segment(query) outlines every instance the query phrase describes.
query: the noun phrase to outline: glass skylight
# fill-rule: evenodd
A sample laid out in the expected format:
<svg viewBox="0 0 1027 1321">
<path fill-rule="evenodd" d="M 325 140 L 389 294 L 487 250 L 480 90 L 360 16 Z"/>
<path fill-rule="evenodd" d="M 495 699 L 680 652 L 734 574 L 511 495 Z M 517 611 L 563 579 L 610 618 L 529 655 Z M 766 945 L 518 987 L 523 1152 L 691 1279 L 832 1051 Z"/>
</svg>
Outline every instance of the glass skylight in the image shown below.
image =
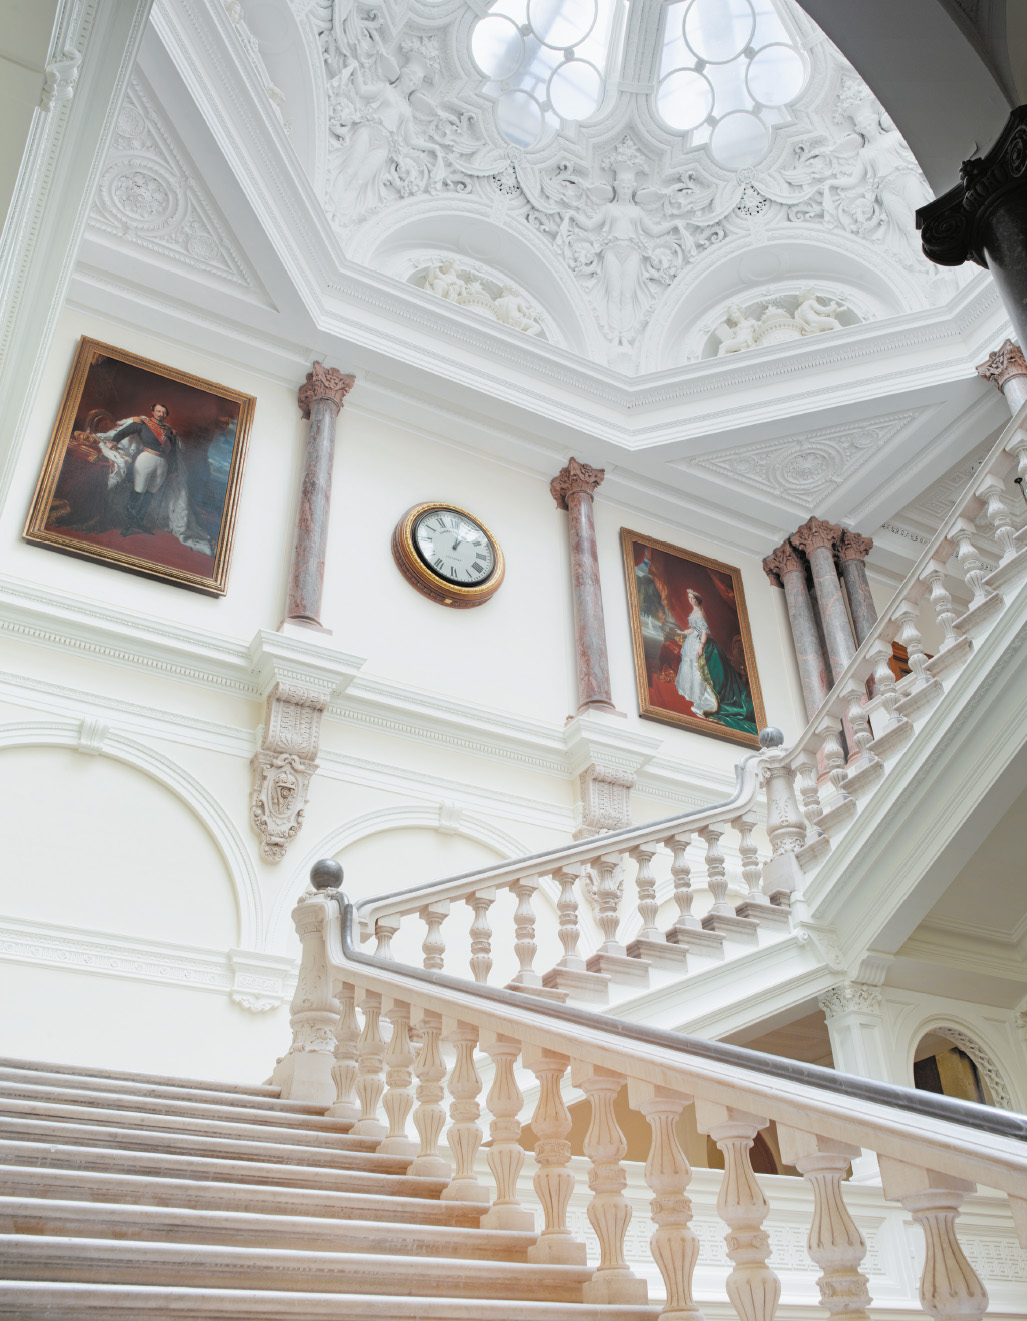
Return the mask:
<svg viewBox="0 0 1027 1321">
<path fill-rule="evenodd" d="M 781 18 L 776 0 L 677 0 L 666 7 L 660 78 L 655 97 L 656 114 L 669 129 L 690 135 L 692 144 L 706 143 L 717 162 L 730 170 L 758 164 L 769 148 L 771 127 L 786 118 L 782 110 L 802 92 L 807 76 L 807 63 Z"/>
<path fill-rule="evenodd" d="M 484 90 L 497 101 L 497 122 L 505 137 L 515 146 L 532 147 L 547 131 L 559 128 L 562 123 L 579 122 L 596 113 L 606 94 L 606 71 L 626 0 L 495 0 L 472 30 L 471 51 L 475 64 L 487 81 Z"/>
</svg>

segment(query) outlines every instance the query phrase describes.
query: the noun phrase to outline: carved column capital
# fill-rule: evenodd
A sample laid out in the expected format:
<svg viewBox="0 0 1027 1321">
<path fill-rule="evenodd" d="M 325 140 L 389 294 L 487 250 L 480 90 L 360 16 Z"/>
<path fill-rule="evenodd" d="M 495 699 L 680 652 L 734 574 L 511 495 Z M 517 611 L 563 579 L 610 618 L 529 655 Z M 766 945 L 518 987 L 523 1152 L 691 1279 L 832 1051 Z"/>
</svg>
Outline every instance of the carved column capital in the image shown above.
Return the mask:
<svg viewBox="0 0 1027 1321">
<path fill-rule="evenodd" d="M 818 1004 L 828 1022 L 848 1013 L 855 1012 L 878 1016 L 881 1010 L 882 997 L 880 989 L 867 983 L 857 982 L 847 982 L 834 987 L 819 997 Z"/>
<path fill-rule="evenodd" d="M 563 510 L 568 510 L 567 495 L 574 493 L 583 493 L 593 498 L 595 491 L 605 478 L 605 469 L 595 469 L 572 458 L 550 483 L 550 489 L 558 507 Z"/>
<path fill-rule="evenodd" d="M 802 551 L 808 556 L 817 549 L 833 550 L 843 536 L 841 527 L 812 516 L 810 519 L 788 538 L 793 547 Z"/>
<path fill-rule="evenodd" d="M 1006 339 L 1000 347 L 989 355 L 988 360 L 976 367 L 976 373 L 985 380 L 994 383 L 1004 394 L 1007 383 L 1015 377 L 1027 377 L 1027 361 L 1020 347 L 1010 339 Z"/>
<path fill-rule="evenodd" d="M 316 770 L 321 719 L 330 697 L 324 690 L 307 689 L 295 684 L 277 683 L 269 696 L 262 744 L 251 760 L 253 783 L 251 794 L 251 821 L 261 840 L 261 854 L 267 862 L 280 862 L 288 844 L 301 828 L 311 778 Z"/>
<path fill-rule="evenodd" d="M 864 561 L 874 545 L 873 540 L 849 529 L 843 529 L 837 548 L 838 557 L 840 562 L 855 561 Z"/>
<path fill-rule="evenodd" d="M 785 574 L 796 571 L 805 573 L 805 568 L 797 552 L 789 540 L 785 540 L 776 550 L 762 560 L 762 564 L 765 572 L 772 584 L 779 587 L 783 586 L 783 578 Z"/>
<path fill-rule="evenodd" d="M 297 395 L 298 404 L 303 418 L 309 419 L 312 404 L 317 400 L 325 400 L 333 404 L 336 414 L 342 405 L 345 397 L 353 387 L 355 380 L 355 375 L 341 373 L 337 368 L 326 368 L 321 362 L 313 362 L 312 371 L 307 374 L 304 384 L 300 386 Z"/>
</svg>

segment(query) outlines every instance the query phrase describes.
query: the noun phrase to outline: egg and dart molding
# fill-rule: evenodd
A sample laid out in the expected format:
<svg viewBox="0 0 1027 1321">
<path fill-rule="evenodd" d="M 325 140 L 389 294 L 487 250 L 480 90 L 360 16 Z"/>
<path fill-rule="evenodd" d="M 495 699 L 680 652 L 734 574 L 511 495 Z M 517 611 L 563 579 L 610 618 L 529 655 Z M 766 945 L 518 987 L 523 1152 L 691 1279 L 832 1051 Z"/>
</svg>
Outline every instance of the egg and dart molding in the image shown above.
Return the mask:
<svg viewBox="0 0 1027 1321">
<path fill-rule="evenodd" d="M 394 529 L 391 546 L 395 562 L 408 583 L 432 601 L 454 608 L 471 608 L 482 604 L 493 596 L 503 581 L 505 566 L 503 554 L 491 532 L 468 511 L 444 502 L 426 502 L 414 506 L 405 513 Z"/>
</svg>

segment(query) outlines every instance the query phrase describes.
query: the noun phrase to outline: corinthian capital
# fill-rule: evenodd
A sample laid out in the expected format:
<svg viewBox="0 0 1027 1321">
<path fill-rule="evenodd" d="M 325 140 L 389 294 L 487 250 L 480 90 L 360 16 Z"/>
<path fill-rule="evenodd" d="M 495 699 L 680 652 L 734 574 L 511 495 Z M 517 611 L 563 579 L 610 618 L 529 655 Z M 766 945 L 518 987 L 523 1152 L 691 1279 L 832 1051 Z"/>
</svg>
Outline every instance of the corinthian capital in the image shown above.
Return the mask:
<svg viewBox="0 0 1027 1321">
<path fill-rule="evenodd" d="M 814 550 L 821 549 L 832 550 L 841 538 L 842 530 L 840 526 L 812 517 L 788 538 L 792 545 L 809 556 Z"/>
<path fill-rule="evenodd" d="M 863 561 L 873 547 L 873 540 L 849 529 L 845 529 L 838 544 L 838 557 L 841 562 L 857 560 Z"/>
<path fill-rule="evenodd" d="M 849 982 L 835 986 L 819 997 L 818 1003 L 828 1022 L 846 1013 L 855 1012 L 871 1015 L 878 1015 L 881 1009 L 882 995 L 878 987 L 865 983 Z"/>
<path fill-rule="evenodd" d="M 999 390 L 1004 392 L 1006 385 L 1011 378 L 1018 376 L 1027 376 L 1027 362 L 1020 347 L 1007 338 L 998 349 L 990 354 L 986 362 L 976 366 L 976 373 L 987 381 L 993 382 Z"/>
<path fill-rule="evenodd" d="M 311 372 L 307 374 L 304 384 L 299 387 L 297 398 L 302 417 L 309 419 L 311 406 L 315 400 L 323 399 L 332 403 L 337 411 L 342 406 L 344 399 L 355 383 L 355 377 L 350 374 L 345 374 L 334 368 L 326 368 L 321 362 L 314 362 Z"/>
<path fill-rule="evenodd" d="M 583 493 L 593 498 L 595 491 L 604 480 L 605 469 L 595 469 L 572 458 L 568 463 L 551 482 L 550 489 L 559 509 L 567 510 L 567 495 L 574 493 Z"/>
<path fill-rule="evenodd" d="M 784 575 L 791 572 L 800 572 L 805 573 L 805 568 L 798 554 L 789 541 L 785 540 L 776 550 L 762 560 L 763 567 L 767 576 L 775 586 L 782 586 Z"/>
</svg>

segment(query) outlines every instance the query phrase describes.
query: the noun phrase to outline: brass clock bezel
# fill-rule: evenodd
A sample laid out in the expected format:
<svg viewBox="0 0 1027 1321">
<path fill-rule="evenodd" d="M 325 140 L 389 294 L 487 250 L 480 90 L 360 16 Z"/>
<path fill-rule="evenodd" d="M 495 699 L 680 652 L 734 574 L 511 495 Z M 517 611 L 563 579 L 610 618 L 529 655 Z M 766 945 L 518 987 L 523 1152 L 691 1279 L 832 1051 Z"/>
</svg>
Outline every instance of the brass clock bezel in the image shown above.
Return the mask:
<svg viewBox="0 0 1027 1321">
<path fill-rule="evenodd" d="M 396 565 L 408 583 L 424 596 L 438 604 L 457 609 L 472 608 L 483 604 L 491 598 L 502 584 L 505 573 L 505 560 L 498 542 L 492 532 L 477 515 L 449 501 L 430 501 L 420 503 L 407 510 L 397 523 L 392 535 L 391 548 Z M 463 586 L 449 582 L 432 571 L 422 560 L 413 541 L 413 526 L 423 515 L 436 510 L 446 510 L 463 516 L 479 527 L 488 539 L 494 555 L 494 566 L 488 578 L 482 583 L 472 586 Z"/>
</svg>

